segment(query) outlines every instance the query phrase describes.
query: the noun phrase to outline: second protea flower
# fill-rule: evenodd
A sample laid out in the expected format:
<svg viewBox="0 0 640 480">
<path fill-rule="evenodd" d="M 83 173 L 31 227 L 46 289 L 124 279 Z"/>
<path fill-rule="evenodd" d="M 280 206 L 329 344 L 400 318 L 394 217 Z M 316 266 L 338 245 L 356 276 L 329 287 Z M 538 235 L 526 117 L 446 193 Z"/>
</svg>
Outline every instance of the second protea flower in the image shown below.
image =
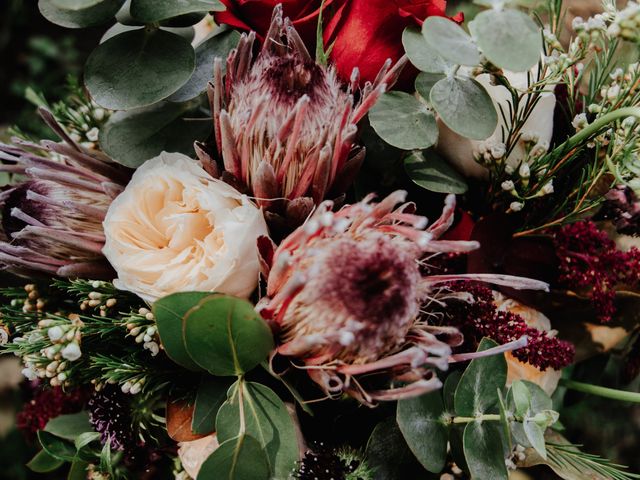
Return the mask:
<svg viewBox="0 0 640 480">
<path fill-rule="evenodd" d="M 364 157 L 364 151 L 356 145 L 357 124 L 389 85 L 394 82 L 402 64 L 390 69 L 390 61 L 386 64 L 375 82 L 366 84 L 359 94 L 359 101 L 355 102 L 352 90 L 356 88 L 358 77 L 356 69 L 351 87 L 344 89 L 332 67 L 324 67 L 313 60 L 288 18 L 283 20 L 281 5 L 274 9 L 271 26 L 259 54 L 253 59 L 255 33 L 243 35 L 236 49 L 231 52 L 226 63 L 226 76 L 223 81 L 222 60 L 216 58 L 213 83 L 209 85 L 209 95 L 214 124 L 217 158 L 222 160 L 225 172 L 223 178 L 254 195 L 260 205 L 273 212 L 291 214 L 294 209 L 297 218 L 304 218 L 311 208 L 326 197 L 341 194 L 353 179 Z M 220 174 L 218 167 L 202 145 L 195 147 L 208 172 L 215 176 Z"/>
<path fill-rule="evenodd" d="M 454 195 L 448 197 L 443 216 L 426 230 L 427 220 L 413 213 L 413 203 L 403 203 L 407 192 L 397 191 L 377 204 L 371 203 L 372 197 L 334 213 L 330 201 L 323 202 L 305 224 L 296 230 L 276 248 L 265 237 L 259 242 L 267 284 L 267 294 L 258 306 L 261 315 L 270 322 L 280 341 L 278 353 L 302 363 L 313 380 L 330 396 L 347 393 L 368 404 L 381 400 L 393 400 L 417 395 L 441 387 L 434 368 L 446 369 L 451 359 L 451 347 L 461 344 L 462 336 L 456 328 L 432 326 L 421 310 L 428 310 L 428 302 L 443 303 L 447 294 L 440 294 L 442 284 L 455 279 L 477 279 L 523 287 L 540 287 L 539 282 L 512 279 L 502 276 L 422 276 L 420 261 L 425 255 L 443 252 L 462 252 L 477 248 L 478 243 L 437 240 L 453 223 Z M 523 343 L 516 343 L 499 348 L 510 349 Z"/>
<path fill-rule="evenodd" d="M 23 175 L 25 180 L 0 192 L 0 213 L 2 220 L 0 231 L 0 269 L 7 269 L 19 274 L 31 274 L 35 272 L 66 277 L 112 278 L 112 270 L 101 251 L 105 240 L 102 223 L 110 203 L 122 190 L 130 175 L 129 171 L 110 162 L 100 152 L 90 151 L 79 145 L 67 134 L 48 111 L 40 110 L 41 115 L 47 123 L 64 141 L 59 143 L 45 140 L 37 144 L 14 138 L 14 145 L 0 144 L 0 158 L 5 162 L 0 165 L 0 170 Z"/>
</svg>

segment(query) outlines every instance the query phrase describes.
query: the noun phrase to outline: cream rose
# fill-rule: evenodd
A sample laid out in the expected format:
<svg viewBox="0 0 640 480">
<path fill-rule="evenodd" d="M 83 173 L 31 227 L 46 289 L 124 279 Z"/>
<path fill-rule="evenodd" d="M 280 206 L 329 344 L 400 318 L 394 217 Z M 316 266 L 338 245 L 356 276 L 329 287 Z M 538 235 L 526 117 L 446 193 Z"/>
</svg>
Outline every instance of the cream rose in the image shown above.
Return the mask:
<svg viewBox="0 0 640 480">
<path fill-rule="evenodd" d="M 511 94 L 504 86 L 491 84 L 491 78 L 489 74 L 483 74 L 474 78 L 484 86 L 491 97 L 498 113 L 498 124 L 492 136 L 483 141 L 470 140 L 459 135 L 451 130 L 442 122 L 438 121 L 440 133 L 437 148 L 453 166 L 466 176 L 484 178 L 488 175 L 487 169 L 476 161 L 475 157 L 484 151 L 494 149 L 500 150 L 504 140 L 502 130 L 508 131 L 511 125 L 505 123 L 500 113 L 500 107 L 506 112 L 510 111 Z M 553 134 L 553 122 L 556 99 L 552 90 L 542 93 L 521 131 L 523 138 L 533 139 L 539 149 L 548 150 Z M 528 72 L 517 73 L 505 71 L 505 76 L 514 88 L 524 92 L 528 87 Z M 524 142 L 520 140 L 508 157 L 508 164 L 516 168 L 525 157 Z M 537 74 L 537 66 L 530 73 L 534 79 Z M 523 98 L 521 105 L 526 103 Z"/>
<path fill-rule="evenodd" d="M 248 297 L 258 284 L 259 267 L 256 239 L 268 232 L 262 212 L 244 195 L 222 181 L 214 179 L 195 161 L 181 154 L 164 152 L 137 169 L 127 187 L 111 204 L 103 224 L 106 240 L 103 252 L 119 276 L 113 283 L 117 288 L 134 292 L 146 300 L 153 301 L 174 292 L 187 291 L 214 291 L 241 297 Z"/>
</svg>

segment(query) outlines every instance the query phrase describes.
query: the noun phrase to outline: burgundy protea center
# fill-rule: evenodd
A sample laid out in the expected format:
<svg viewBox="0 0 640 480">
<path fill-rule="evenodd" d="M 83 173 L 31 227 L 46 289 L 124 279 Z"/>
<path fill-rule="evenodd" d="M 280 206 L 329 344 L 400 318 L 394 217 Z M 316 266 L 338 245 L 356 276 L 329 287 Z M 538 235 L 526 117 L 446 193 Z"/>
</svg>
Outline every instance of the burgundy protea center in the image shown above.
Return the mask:
<svg viewBox="0 0 640 480">
<path fill-rule="evenodd" d="M 357 70 L 351 87 L 344 88 L 332 67 L 321 66 L 313 60 L 288 18 L 283 20 L 281 4 L 274 9 L 271 27 L 259 54 L 253 59 L 255 33 L 243 35 L 237 47 L 227 58 L 226 76 L 223 82 L 222 59 L 215 59 L 214 79 L 209 88 L 218 159 L 222 159 L 226 178 L 232 183 L 253 194 L 260 205 L 273 212 L 294 214 L 303 219 L 313 206 L 328 196 L 341 194 L 352 181 L 364 157 L 364 150 L 356 145 L 357 124 L 389 85 L 395 81 L 402 64 L 390 69 L 390 63 L 386 64 L 375 83 L 367 83 L 359 93 L 359 102 L 354 102 L 353 90 L 357 87 Z M 202 145 L 197 145 L 196 150 L 205 167 L 214 176 L 220 175 L 219 169 Z"/>
<path fill-rule="evenodd" d="M 14 145 L 0 144 L 0 156 L 6 163 L 0 165 L 0 171 L 7 171 L 27 176 L 25 181 L 0 192 L 0 214 L 2 218 L 0 233 L 0 268 L 6 268 L 19 273 L 38 272 L 61 276 L 89 276 L 93 278 L 112 278 L 112 271 L 101 252 L 104 242 L 102 222 L 111 202 L 122 190 L 129 176 L 129 172 L 107 161 L 100 153 L 87 151 L 67 136 L 48 111 L 41 110 L 41 114 L 47 123 L 60 135 L 64 142 L 43 141 L 37 144 L 14 138 Z"/>
</svg>

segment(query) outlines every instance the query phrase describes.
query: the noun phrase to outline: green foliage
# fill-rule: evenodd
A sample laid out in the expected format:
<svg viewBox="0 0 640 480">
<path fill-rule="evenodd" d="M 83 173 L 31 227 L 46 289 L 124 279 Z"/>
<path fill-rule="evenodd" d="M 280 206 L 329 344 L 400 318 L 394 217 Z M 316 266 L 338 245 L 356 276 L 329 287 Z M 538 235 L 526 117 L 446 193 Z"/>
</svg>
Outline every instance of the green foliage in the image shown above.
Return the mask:
<svg viewBox="0 0 640 480">
<path fill-rule="evenodd" d="M 434 115 L 424 104 L 414 97 L 404 92 L 391 92 L 383 94 L 369 113 L 370 123 L 378 135 L 389 144 L 400 149 L 408 150 L 429 148 L 437 142 L 438 131 Z"/>
<path fill-rule="evenodd" d="M 233 382 L 228 378 L 214 377 L 207 375 L 203 375 L 202 379 L 197 391 L 191 428 L 193 433 L 206 435 L 215 431 L 215 425 L 216 417 L 220 408 L 227 399 L 227 393 Z"/>
<path fill-rule="evenodd" d="M 454 65 L 448 62 L 439 54 L 437 49 L 432 48 L 427 42 L 421 31 L 414 27 L 407 27 L 403 33 L 402 40 L 405 51 L 409 59 L 414 66 L 423 72 L 434 73 L 444 73 Z"/>
<path fill-rule="evenodd" d="M 443 17 L 432 16 L 427 18 L 422 25 L 422 33 L 432 51 L 436 52 L 447 61 L 457 65 L 461 65 L 476 66 L 480 61 L 480 54 L 471 36 L 461 27 L 453 21 Z"/>
<path fill-rule="evenodd" d="M 125 0 L 102 0 L 99 2 L 84 2 L 93 4 L 82 8 L 70 9 L 62 8 L 58 6 L 63 0 L 39 0 L 38 5 L 40 12 L 47 20 L 58 25 L 69 28 L 82 28 L 91 27 L 104 24 L 113 19 Z"/>
<path fill-rule="evenodd" d="M 127 110 L 147 106 L 166 98 L 176 91 L 189 80 L 195 68 L 195 53 L 189 42 L 182 37 L 161 29 L 142 29 L 124 32 L 109 39 L 97 47 L 88 59 L 85 69 L 85 83 L 93 99 L 101 106 L 116 110 Z"/>
<path fill-rule="evenodd" d="M 196 480 L 204 480 L 216 478 L 227 480 L 269 480 L 269 468 L 266 455 L 259 442 L 246 433 L 222 442 L 213 454 L 209 456 L 202 466 Z"/>
<path fill-rule="evenodd" d="M 271 478 L 278 480 L 287 480 L 298 458 L 298 449 L 294 424 L 286 406 L 278 396 L 266 386 L 257 383 L 240 380 L 229 390 L 229 397 L 219 410 L 216 420 L 216 430 L 219 441 L 224 442 L 247 435 L 256 440 L 266 457 Z"/>
<path fill-rule="evenodd" d="M 197 45 L 195 49 L 196 57 L 196 67 L 190 79 L 177 91 L 169 97 L 169 100 L 175 102 L 182 102 L 194 99 L 205 91 L 208 83 L 213 79 L 213 66 L 215 58 L 221 58 L 225 60 L 232 49 L 237 45 L 240 35 L 236 30 L 221 30 L 214 35 L 206 39 Z M 222 61 L 223 71 L 226 67 L 226 61 Z"/>
<path fill-rule="evenodd" d="M 264 320 L 256 313 L 252 304 L 245 300 L 223 295 L 211 295 L 201 301 L 187 312 L 183 325 L 183 334 L 187 352 L 198 365 L 217 376 L 234 376 L 241 375 L 251 370 L 265 360 L 274 347 L 274 343 L 270 329 Z"/>
<path fill-rule="evenodd" d="M 89 418 L 88 413 L 83 411 L 78 413 L 73 414 L 61 415 L 50 420 L 45 427 L 44 431 L 66 440 L 74 440 L 85 432 L 92 432 L 92 428 L 89 422 Z"/>
<path fill-rule="evenodd" d="M 467 425 L 464 430 L 463 439 L 465 459 L 469 469 L 472 479 L 482 480 L 487 479 L 508 479 L 508 473 L 506 468 L 503 447 L 502 433 L 499 424 L 488 422 L 474 422 L 467 423 Z"/>
<path fill-rule="evenodd" d="M 437 391 L 418 397 L 399 401 L 397 408 L 397 423 L 409 447 L 415 456 L 428 471 L 435 473 L 441 472 L 445 465 L 446 460 L 448 435 L 446 421 L 444 417 L 444 405 L 441 393 Z"/>
<path fill-rule="evenodd" d="M 473 79 L 460 77 L 446 77 L 434 84 L 429 93 L 431 103 L 443 122 L 453 131 L 467 138 L 478 140 L 486 139 L 493 134 L 497 125 L 498 117 L 491 98 L 483 86 Z"/>
<path fill-rule="evenodd" d="M 440 193 L 447 193 L 462 194 L 466 192 L 468 187 L 465 180 L 448 162 L 443 159 L 432 150 L 428 150 L 425 152 L 414 152 L 404 159 L 404 167 L 407 174 L 412 181 L 421 187 L 427 190 Z"/>
<path fill-rule="evenodd" d="M 507 376 L 507 364 L 503 355 L 494 355 L 474 360 L 464 372 L 456 388 L 454 402 L 456 415 L 467 416 L 476 416 L 484 413 L 488 413 L 498 404 L 497 390 L 504 388 Z M 478 351 L 484 351 L 497 345 L 494 341 L 484 338 L 478 347 Z"/>
<path fill-rule="evenodd" d="M 202 300 L 211 295 L 211 292 L 182 292 L 169 295 L 154 302 L 153 307 L 153 312 L 156 319 L 159 334 L 168 356 L 179 365 L 190 370 L 203 370 L 191 358 L 186 348 L 182 333 L 183 325 L 183 319 L 189 310 L 195 307 Z"/>
<path fill-rule="evenodd" d="M 220 0 L 185 0 L 169 2 L 170 1 L 146 0 L 132 0 L 130 8 L 131 15 L 138 20 L 145 23 L 152 23 L 161 21 L 191 13 L 199 13 L 203 16 L 209 11 L 220 11 L 225 9 Z"/>
<path fill-rule="evenodd" d="M 517 72 L 527 71 L 539 62 L 542 49 L 542 39 L 540 29 L 532 19 L 526 14 L 517 10 L 511 9 L 498 10 L 494 9 L 482 12 L 476 16 L 469 26 L 472 33 L 483 53 L 490 61 L 499 67 Z"/>
<path fill-rule="evenodd" d="M 206 139 L 212 128 L 212 122 L 198 113 L 199 101 L 180 103 L 175 103 L 163 101 L 147 107 L 127 111 L 115 112 L 100 131 L 100 145 L 105 152 L 118 162 L 129 167 L 136 168 L 149 159 L 158 155 L 163 151 L 179 152 L 193 156 L 193 141 Z"/>
<path fill-rule="evenodd" d="M 34 472 L 39 473 L 46 473 L 54 471 L 61 467 L 65 462 L 51 455 L 44 450 L 40 450 L 27 464 L 27 467 Z"/>
</svg>

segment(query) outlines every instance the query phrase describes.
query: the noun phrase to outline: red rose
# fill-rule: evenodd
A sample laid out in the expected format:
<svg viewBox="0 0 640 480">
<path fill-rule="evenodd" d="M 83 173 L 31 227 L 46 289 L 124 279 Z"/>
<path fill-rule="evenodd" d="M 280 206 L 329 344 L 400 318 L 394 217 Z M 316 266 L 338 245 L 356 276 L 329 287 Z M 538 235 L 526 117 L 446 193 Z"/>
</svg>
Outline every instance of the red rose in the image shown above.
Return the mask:
<svg viewBox="0 0 640 480">
<path fill-rule="evenodd" d="M 410 25 L 422 26 L 423 20 L 430 16 L 446 16 L 446 0 L 348 0 L 339 6 L 324 30 L 324 40 L 325 46 L 333 45 L 330 58 L 336 65 L 339 75 L 345 80 L 349 79 L 354 67 L 358 67 L 362 81 L 373 81 L 385 61 L 390 57 L 394 62 L 401 58 L 404 53 L 402 42 L 402 34 L 405 28 Z M 400 83 L 405 85 L 415 77 L 416 73 L 415 69 L 407 69 L 401 78 Z M 454 21 L 462 21 L 462 15 L 456 15 Z"/>
<path fill-rule="evenodd" d="M 273 9 L 277 4 L 282 4 L 284 16 L 291 19 L 298 32 L 308 46 L 315 45 L 317 22 L 321 4 L 321 0 L 221 0 L 228 10 L 222 12 L 214 12 L 215 23 L 229 25 L 237 29 L 245 31 L 255 31 L 262 41 L 269 28 Z M 325 0 L 324 6 L 325 10 L 335 0 Z"/>
</svg>

